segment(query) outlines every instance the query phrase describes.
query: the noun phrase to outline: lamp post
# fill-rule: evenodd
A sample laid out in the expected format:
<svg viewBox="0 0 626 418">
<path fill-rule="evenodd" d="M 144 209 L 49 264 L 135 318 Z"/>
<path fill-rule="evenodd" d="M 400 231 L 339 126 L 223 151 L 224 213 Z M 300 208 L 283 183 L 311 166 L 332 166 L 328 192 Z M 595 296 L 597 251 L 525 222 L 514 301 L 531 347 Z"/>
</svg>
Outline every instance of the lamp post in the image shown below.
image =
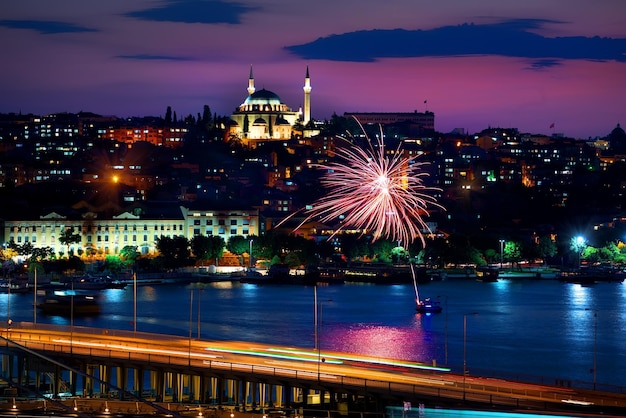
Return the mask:
<svg viewBox="0 0 626 418">
<path fill-rule="evenodd" d="M 499 241 L 500 247 L 500 269 L 502 269 L 503 265 L 503 252 L 505 240 L 504 239 L 500 239 Z"/>
<path fill-rule="evenodd" d="M 593 357 L 593 389 L 596 390 L 597 364 L 597 333 L 598 313 L 595 309 L 585 308 L 586 311 L 592 311 L 594 316 L 594 334 Z"/>
<path fill-rule="evenodd" d="M 11 291 L 10 293 L 11 287 L 11 278 L 9 275 L 7 285 L 7 328 L 11 329 L 12 322 L 10 308 L 12 307 L 10 306 L 11 300 Z"/>
<path fill-rule="evenodd" d="M 463 315 L 463 399 L 465 402 L 466 396 L 466 386 L 467 364 L 467 315 L 476 315 L 478 314 L 475 312 L 472 313 Z"/>
<path fill-rule="evenodd" d="M 321 371 L 321 363 L 326 361 L 321 356 L 321 337 L 322 325 L 323 309 L 323 305 L 324 301 L 319 301 L 319 320 L 317 323 L 317 339 L 318 361 L 318 368 L 317 372 L 318 376 L 318 382 L 320 381 Z M 329 298 L 326 302 L 333 302 Z"/>
<path fill-rule="evenodd" d="M 36 328 L 37 320 L 37 269 L 37 265 L 35 262 L 34 267 L 34 293 L 33 314 L 33 323 Z"/>
<path fill-rule="evenodd" d="M 134 268 L 133 271 L 133 325 L 133 333 L 136 334 L 137 328 L 137 277 L 136 268 Z"/>
<path fill-rule="evenodd" d="M 188 354 L 188 360 L 190 366 L 191 358 L 191 352 L 192 338 L 193 308 L 193 297 L 194 291 L 192 290 L 194 289 L 190 290 L 190 295 L 189 316 L 189 333 Z"/>
</svg>

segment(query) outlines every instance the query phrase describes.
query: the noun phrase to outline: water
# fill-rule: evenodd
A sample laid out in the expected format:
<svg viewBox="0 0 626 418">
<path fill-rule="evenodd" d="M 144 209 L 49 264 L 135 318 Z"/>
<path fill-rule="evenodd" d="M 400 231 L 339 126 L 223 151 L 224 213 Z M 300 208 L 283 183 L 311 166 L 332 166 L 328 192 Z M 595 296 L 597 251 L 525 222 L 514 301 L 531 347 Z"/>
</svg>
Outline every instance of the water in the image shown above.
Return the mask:
<svg viewBox="0 0 626 418">
<path fill-rule="evenodd" d="M 453 279 L 420 286 L 421 297 L 438 298 L 444 306 L 443 314 L 423 315 L 415 313 L 412 285 L 381 285 L 349 284 L 317 288 L 318 303 L 321 307 L 319 341 L 323 349 L 342 351 L 450 366 L 454 371 L 462 372 L 464 363 L 471 374 L 496 374 L 502 377 L 544 377 L 544 382 L 552 384 L 557 380 L 593 383 L 595 355 L 597 384 L 626 386 L 626 341 L 623 332 L 626 328 L 626 283 L 602 283 L 587 287 L 555 281 L 506 280 L 490 283 Z M 137 331 L 162 333 L 211 340 L 240 340 L 309 348 L 315 347 L 314 304 L 314 287 L 307 286 L 252 285 L 226 282 L 207 285 L 203 288 L 171 285 L 141 286 L 137 288 Z M 113 329 L 134 330 L 134 294 L 132 285 L 123 290 L 115 289 L 103 291 L 102 312 L 98 317 L 74 317 L 74 325 Z M 10 299 L 11 318 L 15 321 L 33 322 L 33 294 L 11 294 Z M 37 323 L 69 325 L 71 319 L 37 313 Z M 8 295 L 0 295 L 0 317 L 4 317 L 9 307 Z"/>
</svg>

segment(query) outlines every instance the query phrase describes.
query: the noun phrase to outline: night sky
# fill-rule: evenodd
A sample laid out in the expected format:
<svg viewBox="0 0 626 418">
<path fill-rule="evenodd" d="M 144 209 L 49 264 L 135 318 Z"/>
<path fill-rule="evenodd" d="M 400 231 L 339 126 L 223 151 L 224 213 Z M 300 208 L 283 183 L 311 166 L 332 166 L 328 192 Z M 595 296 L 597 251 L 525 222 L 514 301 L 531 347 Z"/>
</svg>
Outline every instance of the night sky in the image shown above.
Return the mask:
<svg viewBox="0 0 626 418">
<path fill-rule="evenodd" d="M 559 133 L 578 138 L 605 136 L 619 123 L 626 125 L 626 0 L 389 0 L 239 0 L 235 1 L 167 0 L 2 0 L 0 10 L 0 38 L 2 42 L 0 73 L 0 112 L 45 113 L 86 111 L 115 116 L 163 116 L 168 105 L 181 117 L 201 112 L 205 104 L 219 115 L 229 115 L 247 96 L 248 75 L 252 64 L 257 89 L 265 88 L 274 92 L 295 111 L 302 106 L 304 75 L 308 65 L 312 87 L 312 118 L 323 120 L 345 112 L 405 112 L 429 110 L 435 112 L 436 131 L 447 132 L 459 127 L 473 133 L 488 127 L 515 127 L 527 133 Z"/>
</svg>

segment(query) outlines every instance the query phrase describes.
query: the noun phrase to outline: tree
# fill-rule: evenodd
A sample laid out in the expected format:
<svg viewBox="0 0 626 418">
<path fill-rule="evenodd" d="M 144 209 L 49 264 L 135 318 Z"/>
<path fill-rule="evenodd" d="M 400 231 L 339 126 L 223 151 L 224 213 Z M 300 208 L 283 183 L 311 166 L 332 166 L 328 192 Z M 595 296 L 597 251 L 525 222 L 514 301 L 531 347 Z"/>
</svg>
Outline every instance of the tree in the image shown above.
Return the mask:
<svg viewBox="0 0 626 418">
<path fill-rule="evenodd" d="M 171 237 L 161 236 L 156 239 L 155 244 L 158 251 L 163 262 L 163 266 L 168 269 L 176 269 L 188 265 L 190 257 L 189 241 L 183 236 L 177 236 Z"/>
<path fill-rule="evenodd" d="M 225 246 L 224 238 L 217 236 L 212 236 L 196 235 L 191 240 L 191 250 L 196 259 L 202 261 L 211 260 L 220 258 L 223 254 Z"/>
<path fill-rule="evenodd" d="M 250 251 L 250 239 L 255 239 L 252 237 L 246 238 L 240 235 L 230 236 L 226 244 L 226 247 L 228 250 L 230 252 L 241 257 L 241 264 L 244 265 L 243 258 L 243 254 Z M 260 242 L 257 242 L 257 246 L 259 246 Z"/>
<path fill-rule="evenodd" d="M 550 236 L 541 236 L 539 240 L 537 247 L 538 254 L 542 259 L 545 265 L 548 258 L 554 257 L 557 253 L 557 247 L 556 243 L 552 240 Z"/>
<path fill-rule="evenodd" d="M 211 128 L 212 116 L 210 107 L 208 105 L 204 105 L 203 109 L 202 120 L 202 126 L 207 130 Z"/>
<path fill-rule="evenodd" d="M 104 262 L 104 268 L 110 272 L 115 275 L 119 274 L 122 270 L 124 266 L 124 262 L 119 256 L 111 255 L 107 255 Z"/>
<path fill-rule="evenodd" d="M 32 250 L 30 260 L 32 260 L 36 262 L 38 262 L 52 258 L 54 254 L 54 250 L 50 247 L 41 247 L 39 248 L 35 248 Z"/>
<path fill-rule="evenodd" d="M 166 111 L 165 118 L 165 123 L 169 125 L 170 124 L 172 123 L 172 111 L 171 106 L 168 106 Z"/>
<path fill-rule="evenodd" d="M 120 251 L 120 257 L 126 267 L 134 266 L 138 257 L 139 257 L 139 253 L 136 246 L 132 246 L 128 245 L 123 247 Z"/>
<path fill-rule="evenodd" d="M 518 263 L 521 259 L 521 247 L 519 243 L 514 241 L 508 240 L 505 244 L 503 249 L 504 259 L 509 262 L 514 263 Z"/>
<path fill-rule="evenodd" d="M 59 237 L 59 242 L 63 245 L 67 245 L 68 254 L 68 258 L 70 255 L 70 244 L 81 243 L 81 236 L 73 231 L 73 228 L 65 228 L 61 233 Z"/>
</svg>

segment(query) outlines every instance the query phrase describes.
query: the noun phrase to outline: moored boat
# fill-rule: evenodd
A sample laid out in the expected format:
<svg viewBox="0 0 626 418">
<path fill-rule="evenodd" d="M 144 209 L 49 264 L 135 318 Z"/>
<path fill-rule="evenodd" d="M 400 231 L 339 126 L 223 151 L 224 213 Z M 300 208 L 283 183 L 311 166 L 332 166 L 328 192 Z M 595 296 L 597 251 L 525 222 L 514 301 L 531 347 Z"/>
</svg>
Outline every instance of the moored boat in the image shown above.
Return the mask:
<svg viewBox="0 0 626 418">
<path fill-rule="evenodd" d="M 11 280 L 5 279 L 0 282 L 0 293 L 27 293 L 31 291 L 31 287 L 29 285 L 27 280 Z"/>
<path fill-rule="evenodd" d="M 71 315 L 95 315 L 100 313 L 100 305 L 98 296 L 91 293 L 78 290 L 58 290 L 47 294 L 42 302 L 36 306 L 45 314 L 66 316 Z"/>
<path fill-rule="evenodd" d="M 558 273 L 557 276 L 558 280 L 570 283 L 574 283 L 587 285 L 599 282 L 623 282 L 626 276 L 626 274 L 621 270 L 609 267 L 583 267 L 573 270 L 564 270 Z"/>
<path fill-rule="evenodd" d="M 108 276 L 94 276 L 87 275 L 80 277 L 69 277 L 65 279 L 64 284 L 66 288 L 77 290 L 94 290 L 115 289 L 113 288 L 121 289 L 125 288 L 127 284 L 126 282 L 112 279 Z"/>
<path fill-rule="evenodd" d="M 499 275 L 499 270 L 497 267 L 483 266 L 476 269 L 476 280 L 482 282 L 497 282 Z"/>
</svg>

